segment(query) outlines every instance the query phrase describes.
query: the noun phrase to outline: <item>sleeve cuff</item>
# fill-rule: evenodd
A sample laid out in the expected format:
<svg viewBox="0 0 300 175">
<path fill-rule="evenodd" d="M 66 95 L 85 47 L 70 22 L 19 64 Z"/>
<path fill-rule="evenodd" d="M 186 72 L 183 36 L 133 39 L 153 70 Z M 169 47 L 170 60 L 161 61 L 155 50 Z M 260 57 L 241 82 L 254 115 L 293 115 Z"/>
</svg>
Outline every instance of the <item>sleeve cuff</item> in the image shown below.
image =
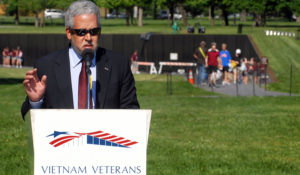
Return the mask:
<svg viewBox="0 0 300 175">
<path fill-rule="evenodd" d="M 43 97 L 42 99 L 36 102 L 32 102 L 29 98 L 29 102 L 30 104 L 32 109 L 40 109 L 42 105 L 43 101 Z"/>
</svg>

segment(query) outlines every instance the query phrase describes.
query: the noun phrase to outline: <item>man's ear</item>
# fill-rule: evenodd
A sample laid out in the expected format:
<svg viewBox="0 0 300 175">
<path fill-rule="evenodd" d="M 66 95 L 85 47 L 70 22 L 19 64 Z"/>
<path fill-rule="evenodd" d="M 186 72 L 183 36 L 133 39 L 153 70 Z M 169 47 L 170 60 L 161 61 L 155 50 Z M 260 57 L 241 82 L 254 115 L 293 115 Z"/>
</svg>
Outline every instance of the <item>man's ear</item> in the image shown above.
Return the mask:
<svg viewBox="0 0 300 175">
<path fill-rule="evenodd" d="M 68 40 L 71 40 L 71 34 L 72 36 L 71 31 L 69 27 L 65 27 L 67 28 L 65 29 Z"/>
</svg>

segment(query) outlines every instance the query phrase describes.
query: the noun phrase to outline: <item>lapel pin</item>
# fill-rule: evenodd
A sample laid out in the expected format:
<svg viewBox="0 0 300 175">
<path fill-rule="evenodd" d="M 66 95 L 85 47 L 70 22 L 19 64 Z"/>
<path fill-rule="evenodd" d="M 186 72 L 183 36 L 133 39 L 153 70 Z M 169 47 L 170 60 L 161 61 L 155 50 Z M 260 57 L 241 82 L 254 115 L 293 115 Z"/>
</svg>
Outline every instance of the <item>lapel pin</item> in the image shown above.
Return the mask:
<svg viewBox="0 0 300 175">
<path fill-rule="evenodd" d="M 105 70 L 108 71 L 109 71 L 109 68 L 108 67 L 104 67 Z"/>
</svg>

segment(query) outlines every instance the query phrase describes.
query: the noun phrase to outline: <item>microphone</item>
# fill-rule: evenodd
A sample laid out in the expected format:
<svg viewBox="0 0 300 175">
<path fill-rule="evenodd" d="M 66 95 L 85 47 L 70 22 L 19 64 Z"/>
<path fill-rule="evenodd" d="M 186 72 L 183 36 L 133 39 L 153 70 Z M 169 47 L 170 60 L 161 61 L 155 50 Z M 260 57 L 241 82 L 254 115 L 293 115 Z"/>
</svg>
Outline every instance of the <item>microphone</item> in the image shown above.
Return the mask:
<svg viewBox="0 0 300 175">
<path fill-rule="evenodd" d="M 90 73 L 90 69 L 92 62 L 92 61 L 94 57 L 94 51 L 91 49 L 85 49 L 84 51 L 83 49 L 82 56 L 83 60 L 84 58 L 87 73 L 91 74 Z"/>
</svg>

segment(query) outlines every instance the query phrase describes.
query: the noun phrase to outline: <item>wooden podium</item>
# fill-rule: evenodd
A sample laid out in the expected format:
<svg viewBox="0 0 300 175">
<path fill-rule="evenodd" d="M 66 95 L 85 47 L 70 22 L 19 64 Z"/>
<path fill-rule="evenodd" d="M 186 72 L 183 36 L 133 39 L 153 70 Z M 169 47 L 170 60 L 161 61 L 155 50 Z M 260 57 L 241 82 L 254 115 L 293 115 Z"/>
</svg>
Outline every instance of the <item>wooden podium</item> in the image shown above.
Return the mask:
<svg viewBox="0 0 300 175">
<path fill-rule="evenodd" d="M 34 175 L 67 174 L 85 174 L 90 175 L 97 174 L 125 174 L 132 175 L 137 174 L 142 175 L 146 175 L 146 162 L 147 144 L 149 132 L 151 116 L 151 110 L 54 110 L 39 110 L 30 110 L 31 119 L 32 135 L 34 154 Z"/>
</svg>

